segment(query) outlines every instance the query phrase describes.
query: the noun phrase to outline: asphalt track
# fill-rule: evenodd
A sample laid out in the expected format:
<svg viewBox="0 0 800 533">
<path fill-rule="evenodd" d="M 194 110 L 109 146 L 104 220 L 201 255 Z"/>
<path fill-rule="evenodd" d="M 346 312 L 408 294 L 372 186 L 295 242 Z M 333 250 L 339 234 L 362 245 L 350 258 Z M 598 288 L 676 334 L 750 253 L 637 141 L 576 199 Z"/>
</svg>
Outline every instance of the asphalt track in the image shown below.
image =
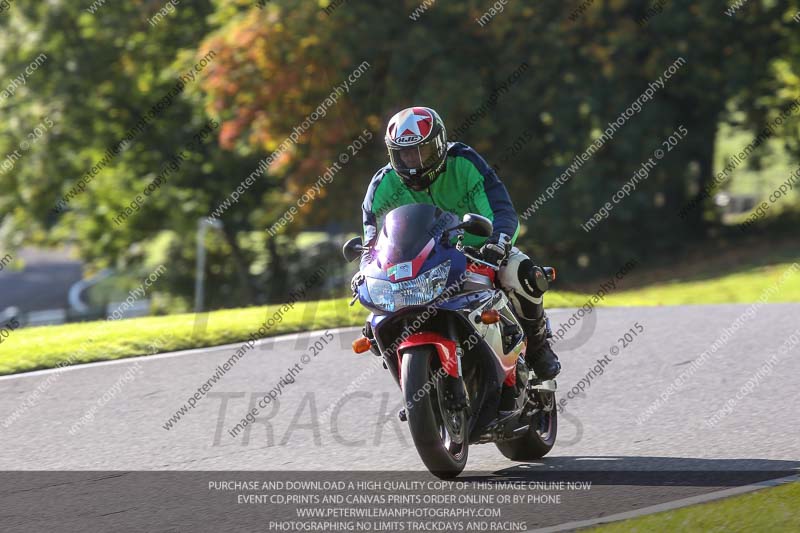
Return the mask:
<svg viewBox="0 0 800 533">
<path fill-rule="evenodd" d="M 195 350 L 0 378 L 0 421 L 5 420 L 38 387 L 43 390 L 32 406 L 10 424 L 0 424 L 0 470 L 7 470 L 0 485 L 0 522 L 5 530 L 78 528 L 81 519 L 119 529 L 151 530 L 160 511 L 157 530 L 214 530 L 215 519 L 235 520 L 235 530 L 268 530 L 261 507 L 243 507 L 205 487 L 208 480 L 257 478 L 262 479 L 431 479 L 418 458 L 406 426 L 395 417 L 401 402 L 398 387 L 370 355 L 356 356 L 348 349 L 357 329 L 346 329 L 325 336 L 323 332 L 287 336 L 255 346 L 167 431 L 163 425 L 240 345 Z M 611 361 L 578 397 L 570 399 L 560 420 L 558 442 L 548 458 L 527 465 L 506 460 L 492 444 L 471 447 L 468 468 L 461 477 L 468 480 L 591 481 L 591 489 L 568 491 L 558 503 L 514 507 L 530 529 L 597 518 L 798 473 L 800 458 L 798 435 L 800 347 L 790 340 L 800 329 L 800 304 L 769 304 L 754 310 L 702 365 L 691 364 L 748 309 L 748 305 L 728 305 L 598 309 L 578 324 L 555 346 L 565 367 L 558 381 L 561 398 L 605 356 Z M 298 362 L 303 369 L 269 406 L 258 413 L 256 422 L 234 437 L 228 432 Z M 647 410 L 684 371 L 684 384 L 648 415 Z M 568 320 L 575 310 L 551 311 L 553 327 Z M 311 345 L 328 342 L 315 358 Z M 187 471 L 179 475 L 152 471 Z M 628 331 L 633 342 L 621 340 Z M 227 477 L 221 471 L 238 471 Z"/>
</svg>

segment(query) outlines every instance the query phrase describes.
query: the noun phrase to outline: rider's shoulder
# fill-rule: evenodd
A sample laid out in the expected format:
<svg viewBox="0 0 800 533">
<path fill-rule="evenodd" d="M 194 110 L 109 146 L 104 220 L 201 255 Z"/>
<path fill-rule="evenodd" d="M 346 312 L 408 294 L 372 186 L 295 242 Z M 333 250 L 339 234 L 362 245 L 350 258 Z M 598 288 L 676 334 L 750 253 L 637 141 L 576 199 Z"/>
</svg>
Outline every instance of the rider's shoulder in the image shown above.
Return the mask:
<svg viewBox="0 0 800 533">
<path fill-rule="evenodd" d="M 394 170 L 391 166 L 391 164 L 387 164 L 376 171 L 371 180 L 371 184 L 372 188 L 376 188 L 382 183 L 387 181 L 391 182 L 395 178 L 399 179 L 399 178 Z"/>
<path fill-rule="evenodd" d="M 458 162 L 465 164 L 469 163 L 480 170 L 487 166 L 484 158 L 472 147 L 462 142 L 450 142 L 448 145 L 448 157 L 453 158 Z"/>
<path fill-rule="evenodd" d="M 393 169 L 390 164 L 387 164 L 376 171 L 372 178 L 372 182 L 378 181 L 378 182 L 384 179 L 388 174 L 393 173 Z"/>
<path fill-rule="evenodd" d="M 477 151 L 470 146 L 462 142 L 448 142 L 448 148 L 447 152 L 448 156 L 455 157 L 465 157 L 469 158 L 475 155 L 479 155 Z"/>
<path fill-rule="evenodd" d="M 485 176 L 489 169 L 485 159 L 474 149 L 470 146 L 464 143 L 458 142 L 452 142 L 448 144 L 448 157 L 453 158 L 457 169 L 476 169 Z"/>
</svg>

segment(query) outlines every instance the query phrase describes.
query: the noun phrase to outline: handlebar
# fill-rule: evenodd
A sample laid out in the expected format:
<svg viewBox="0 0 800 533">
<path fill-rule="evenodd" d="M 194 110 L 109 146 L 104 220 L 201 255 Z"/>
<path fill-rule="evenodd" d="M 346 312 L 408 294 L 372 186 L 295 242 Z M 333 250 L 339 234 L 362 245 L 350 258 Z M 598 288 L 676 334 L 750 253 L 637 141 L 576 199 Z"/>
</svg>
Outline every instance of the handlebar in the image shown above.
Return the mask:
<svg viewBox="0 0 800 533">
<path fill-rule="evenodd" d="M 482 257 L 479 249 L 474 247 L 468 246 L 464 246 L 461 251 L 469 260 L 474 262 L 491 268 L 496 271 L 499 271 L 500 267 L 498 265 L 484 261 Z"/>
<path fill-rule="evenodd" d="M 473 247 L 464 246 L 462 252 L 469 260 L 482 265 L 487 266 L 496 271 L 500 270 L 499 266 L 485 261 L 480 258 L 480 250 Z M 546 267 L 540 267 L 548 283 L 552 283 L 556 281 L 557 274 L 556 273 L 556 269 L 553 267 L 544 266 Z"/>
<path fill-rule="evenodd" d="M 475 257 L 469 253 L 464 249 L 464 255 L 470 260 L 474 262 L 491 268 L 496 271 L 499 271 L 500 267 L 499 266 L 482 260 Z"/>
</svg>

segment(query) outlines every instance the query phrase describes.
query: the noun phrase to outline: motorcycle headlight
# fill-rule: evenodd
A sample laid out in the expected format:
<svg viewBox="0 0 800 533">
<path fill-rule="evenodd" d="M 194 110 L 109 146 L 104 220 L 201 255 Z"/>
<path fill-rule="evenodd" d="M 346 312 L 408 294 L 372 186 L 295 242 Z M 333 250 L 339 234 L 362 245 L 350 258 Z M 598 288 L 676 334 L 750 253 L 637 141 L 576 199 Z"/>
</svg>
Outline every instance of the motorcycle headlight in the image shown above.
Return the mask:
<svg viewBox="0 0 800 533">
<path fill-rule="evenodd" d="M 372 301 L 377 307 L 386 311 L 395 311 L 408 306 L 427 304 L 443 293 L 445 288 L 451 264 L 450 259 L 434 268 L 421 274 L 412 280 L 393 282 L 367 277 L 366 282 L 369 295 Z"/>
</svg>

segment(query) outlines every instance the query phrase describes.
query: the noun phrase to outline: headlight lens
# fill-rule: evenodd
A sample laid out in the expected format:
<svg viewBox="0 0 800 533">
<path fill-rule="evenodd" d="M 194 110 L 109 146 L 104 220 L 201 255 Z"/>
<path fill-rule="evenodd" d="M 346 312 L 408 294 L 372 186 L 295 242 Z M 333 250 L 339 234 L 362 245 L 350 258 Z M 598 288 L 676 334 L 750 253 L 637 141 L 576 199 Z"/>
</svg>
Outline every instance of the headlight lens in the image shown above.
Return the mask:
<svg viewBox="0 0 800 533">
<path fill-rule="evenodd" d="M 366 280 L 368 292 L 372 301 L 377 307 L 387 311 L 395 311 L 408 306 L 423 305 L 431 301 L 443 293 L 445 288 L 451 264 L 449 260 L 411 280 L 392 283 L 388 281 L 367 277 Z"/>
</svg>

